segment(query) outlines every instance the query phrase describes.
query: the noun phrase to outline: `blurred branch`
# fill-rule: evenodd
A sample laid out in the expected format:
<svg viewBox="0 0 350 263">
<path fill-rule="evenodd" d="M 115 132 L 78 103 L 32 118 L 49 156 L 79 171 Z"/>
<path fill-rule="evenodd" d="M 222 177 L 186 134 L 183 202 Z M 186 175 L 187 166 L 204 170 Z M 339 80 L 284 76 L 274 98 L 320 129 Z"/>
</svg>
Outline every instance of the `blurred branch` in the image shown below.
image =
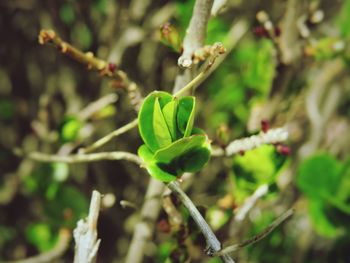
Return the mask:
<svg viewBox="0 0 350 263">
<path fill-rule="evenodd" d="M 88 119 L 89 118 L 95 113 L 107 106 L 117 101 L 118 97 L 116 94 L 108 94 L 104 96 L 93 102 L 92 102 L 79 112 L 78 117 L 79 119 L 83 121 Z"/>
<path fill-rule="evenodd" d="M 59 155 L 54 155 L 37 152 L 23 153 L 19 148 L 14 150 L 15 155 L 36 161 L 45 162 L 57 162 L 72 163 L 76 163 L 93 162 L 103 160 L 125 160 L 133 162 L 137 164 L 141 165 L 142 163 L 141 159 L 137 155 L 127 152 L 118 151 L 112 152 L 104 152 L 89 154 L 74 154 L 65 156 Z"/>
<path fill-rule="evenodd" d="M 49 251 L 43 253 L 36 256 L 31 257 L 22 260 L 8 261 L 2 262 L 5 263 L 47 263 L 54 262 L 54 260 L 62 256 L 65 252 L 68 249 L 71 238 L 71 234 L 69 230 L 67 229 L 62 228 L 59 233 L 58 238 L 58 240 L 55 246 Z"/>
<path fill-rule="evenodd" d="M 38 38 L 39 43 L 43 45 L 50 43 L 54 45 L 61 53 L 65 54 L 83 64 L 87 66 L 88 69 L 94 70 L 98 72 L 103 76 L 109 77 L 117 81 L 117 83 L 121 82 L 126 87 L 131 103 L 135 108 L 135 109 L 139 109 L 140 105 L 142 101 L 142 97 L 140 92 L 136 84 L 128 78 L 127 74 L 123 71 L 117 68 L 115 64 L 106 62 L 106 61 L 99 58 L 96 58 L 92 52 L 87 52 L 85 53 L 68 43 L 64 41 L 57 35 L 55 31 L 51 30 L 44 30 L 44 29 L 40 31 Z"/>
<path fill-rule="evenodd" d="M 211 11 L 211 16 L 215 16 L 220 12 L 222 8 L 224 8 L 227 2 L 227 0 L 214 0 L 214 1 Z"/>
<path fill-rule="evenodd" d="M 243 221 L 249 211 L 251 210 L 258 200 L 268 192 L 268 186 L 267 184 L 263 184 L 257 188 L 253 194 L 244 201 L 243 205 L 240 206 L 235 214 L 234 219 L 234 221 L 239 221 L 237 222 Z"/>
<path fill-rule="evenodd" d="M 150 176 L 150 181 L 148 185 L 144 203 L 143 203 L 140 215 L 140 220 L 135 226 L 133 235 L 126 258 L 125 263 L 137 263 L 142 262 L 145 247 L 147 242 L 149 242 L 154 230 L 154 223 L 158 217 L 161 208 L 161 204 L 160 197 L 164 191 L 165 187 L 162 182 Z"/>
<path fill-rule="evenodd" d="M 214 253 L 214 256 L 220 256 L 224 254 L 231 253 L 239 249 L 255 243 L 261 240 L 271 233 L 271 232 L 294 213 L 294 209 L 289 209 L 284 213 L 280 216 L 261 232 L 252 238 L 235 245 L 229 246 L 216 253 Z"/>
<path fill-rule="evenodd" d="M 283 128 L 277 128 L 275 129 L 271 129 L 266 132 L 261 132 L 257 135 L 255 135 L 245 138 L 232 141 L 226 148 L 225 150 L 225 154 L 226 156 L 230 156 L 235 154 L 256 148 L 264 144 L 274 144 L 282 142 L 288 139 L 288 131 L 287 131 Z"/>
<path fill-rule="evenodd" d="M 311 124 L 310 131 L 309 141 L 302 146 L 299 151 L 299 155 L 304 158 L 312 154 L 318 147 L 324 134 L 325 126 L 334 112 L 338 105 L 338 103 L 341 98 L 341 92 L 337 86 L 332 86 L 331 83 L 334 79 L 338 78 L 345 73 L 345 65 L 343 61 L 339 59 L 336 59 L 325 64 L 319 71 L 316 76 L 313 76 L 310 87 L 306 96 L 306 112 Z"/>
<path fill-rule="evenodd" d="M 116 137 L 130 130 L 138 125 L 138 119 L 135 119 L 129 123 L 110 133 L 98 140 L 91 145 L 87 147 L 83 148 L 79 150 L 79 153 L 87 153 L 91 152 L 104 145 L 111 140 Z"/>
<path fill-rule="evenodd" d="M 100 209 L 101 201 L 101 195 L 98 191 L 94 190 L 92 194 L 91 202 L 90 203 L 89 214 L 87 218 L 79 220 L 76 227 L 73 232 L 76 245 L 75 246 L 75 250 L 74 263 L 92 263 L 96 262 L 97 254 L 101 239 L 97 239 L 97 223 Z"/>
<path fill-rule="evenodd" d="M 167 187 L 180 199 L 183 204 L 188 210 L 191 216 L 204 236 L 206 240 L 207 244 L 206 253 L 211 256 L 221 250 L 221 244 L 205 220 L 191 200 L 181 188 L 177 182 L 173 181 L 168 184 Z M 234 262 L 226 253 L 222 253 L 221 256 L 224 262 Z"/>
<path fill-rule="evenodd" d="M 192 63 L 192 57 L 195 51 L 203 46 L 205 40 L 208 22 L 210 18 L 210 12 L 213 4 L 213 0 L 196 0 L 194 7 L 192 16 L 188 27 L 186 31 L 186 35 L 184 39 L 183 46 L 183 54 L 179 57 L 178 61 L 178 65 L 182 67 L 187 68 L 191 67 Z"/>
</svg>

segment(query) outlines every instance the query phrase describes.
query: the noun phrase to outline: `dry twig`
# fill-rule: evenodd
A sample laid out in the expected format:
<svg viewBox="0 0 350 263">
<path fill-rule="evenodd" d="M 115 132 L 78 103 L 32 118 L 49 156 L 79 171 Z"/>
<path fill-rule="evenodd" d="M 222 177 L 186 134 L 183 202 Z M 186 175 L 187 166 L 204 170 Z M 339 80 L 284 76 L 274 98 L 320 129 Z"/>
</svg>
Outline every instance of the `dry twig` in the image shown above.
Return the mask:
<svg viewBox="0 0 350 263">
<path fill-rule="evenodd" d="M 78 221 L 77 226 L 74 230 L 74 239 L 76 244 L 75 249 L 74 263 L 92 263 L 96 262 L 97 253 L 101 240 L 97 238 L 97 223 L 100 209 L 101 201 L 101 195 L 98 191 L 94 190 L 92 194 L 88 217 L 86 219 L 82 219 Z"/>
</svg>

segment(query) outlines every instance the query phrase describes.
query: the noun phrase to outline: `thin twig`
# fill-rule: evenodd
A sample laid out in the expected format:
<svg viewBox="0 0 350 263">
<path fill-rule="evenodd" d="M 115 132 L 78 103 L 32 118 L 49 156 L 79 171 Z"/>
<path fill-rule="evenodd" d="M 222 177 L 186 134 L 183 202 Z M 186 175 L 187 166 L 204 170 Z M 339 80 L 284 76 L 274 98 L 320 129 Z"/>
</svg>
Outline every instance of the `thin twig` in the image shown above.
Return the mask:
<svg viewBox="0 0 350 263">
<path fill-rule="evenodd" d="M 74 230 L 74 237 L 76 245 L 75 250 L 74 263 L 92 263 L 96 262 L 97 253 L 101 240 L 97 238 L 97 223 L 100 209 L 101 201 L 101 195 L 98 191 L 94 190 L 92 194 L 89 211 L 89 215 L 86 219 L 82 219 L 78 221 L 77 226 Z"/>
<path fill-rule="evenodd" d="M 207 244 L 206 253 L 211 256 L 221 250 L 221 244 L 213 232 L 208 224 L 198 210 L 191 200 L 181 188 L 177 181 L 172 181 L 167 186 L 181 201 L 188 210 L 191 216 L 197 225 L 204 236 Z M 220 255 L 225 262 L 234 262 L 229 256 L 224 253 Z"/>
<path fill-rule="evenodd" d="M 190 90 L 195 89 L 203 79 L 205 79 L 210 71 L 211 66 L 212 67 L 216 60 L 218 56 L 225 53 L 225 49 L 221 43 L 215 43 L 213 47 L 213 52 L 212 56 L 208 59 L 207 63 L 203 66 L 203 68 L 197 76 L 192 80 L 184 87 L 175 93 L 174 96 L 180 97 L 178 96 L 182 95 Z"/>
<path fill-rule="evenodd" d="M 74 163 L 78 163 L 93 162 L 103 160 L 125 160 L 133 162 L 137 164 L 141 165 L 142 163 L 141 159 L 137 155 L 127 152 L 118 151 L 112 152 L 104 152 L 89 154 L 73 154 L 64 156 L 60 155 L 55 155 L 47 154 L 39 152 L 32 152 L 25 154 L 20 149 L 15 149 L 14 152 L 17 156 L 19 156 L 36 161 L 45 162 L 55 162 Z"/>
<path fill-rule="evenodd" d="M 192 64 L 192 56 L 195 51 L 199 48 L 203 46 L 206 37 L 207 25 L 210 18 L 210 12 L 213 4 L 213 0 L 196 0 L 194 7 L 192 16 L 188 27 L 186 31 L 186 35 L 184 39 L 183 46 L 183 50 L 184 48 L 183 54 L 179 57 L 178 61 L 178 65 L 185 68 L 189 68 Z"/>
<path fill-rule="evenodd" d="M 79 149 L 79 153 L 89 153 L 104 145 L 114 138 L 130 130 L 135 127 L 137 127 L 138 121 L 138 119 L 136 119 L 108 134 L 95 142 L 91 145 L 85 148 Z"/>
<path fill-rule="evenodd" d="M 54 30 L 44 30 L 44 29 L 40 31 L 38 38 L 39 43 L 43 45 L 49 43 L 53 44 L 61 53 L 65 54 L 74 59 L 87 66 L 87 68 L 99 72 L 102 76 L 106 76 L 111 78 L 115 80 L 119 83 L 121 82 L 126 88 L 132 105 L 138 110 L 141 104 L 143 99 L 139 89 L 135 82 L 130 80 L 125 72 L 117 68 L 117 67 L 114 63 L 110 63 L 94 56 L 93 52 L 84 52 L 76 48 L 70 44 L 64 41 L 58 36 Z"/>
<path fill-rule="evenodd" d="M 246 199 L 242 206 L 241 205 L 235 215 L 234 220 L 239 222 L 243 220 L 245 220 L 244 219 L 249 211 L 250 211 L 257 201 L 259 199 L 263 196 L 268 192 L 268 186 L 267 184 L 263 184 L 255 190 L 255 191 L 251 196 Z"/>
<path fill-rule="evenodd" d="M 113 94 L 108 94 L 91 103 L 88 105 L 78 113 L 78 118 L 83 121 L 88 119 L 89 118 L 95 113 L 107 106 L 117 101 L 118 97 L 117 95 L 112 93 Z"/>
<path fill-rule="evenodd" d="M 294 213 L 294 209 L 289 209 L 274 221 L 266 228 L 261 232 L 252 238 L 249 239 L 237 244 L 230 246 L 227 247 L 216 253 L 214 253 L 214 256 L 222 256 L 220 255 L 231 253 L 239 249 L 244 247 L 255 243 L 266 237 L 268 235 L 277 227 Z"/>
<path fill-rule="evenodd" d="M 58 240 L 56 244 L 51 250 L 35 256 L 20 260 L 8 261 L 1 261 L 4 263 L 48 263 L 53 262 L 58 258 L 62 256 L 67 249 L 68 249 L 71 238 L 71 234 L 69 230 L 65 228 L 61 229 L 58 236 Z"/>
</svg>

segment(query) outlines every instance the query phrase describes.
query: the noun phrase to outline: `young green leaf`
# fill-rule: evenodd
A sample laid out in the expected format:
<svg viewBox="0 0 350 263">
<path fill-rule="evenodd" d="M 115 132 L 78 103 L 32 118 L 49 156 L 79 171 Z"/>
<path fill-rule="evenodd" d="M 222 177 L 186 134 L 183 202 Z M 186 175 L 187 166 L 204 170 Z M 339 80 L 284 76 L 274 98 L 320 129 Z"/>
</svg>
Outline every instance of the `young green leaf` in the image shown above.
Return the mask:
<svg viewBox="0 0 350 263">
<path fill-rule="evenodd" d="M 179 131 L 184 135 L 184 137 L 190 136 L 192 131 L 194 119 L 195 103 L 195 97 L 187 96 L 179 99 L 179 103 L 177 117 L 177 122 Z"/>
<path fill-rule="evenodd" d="M 159 166 L 156 162 L 153 157 L 153 154 L 146 145 L 142 145 L 138 150 L 138 155 L 142 158 L 146 165 L 146 168 L 149 174 L 153 177 L 164 182 L 168 182 L 172 181 L 176 179 L 176 173 L 173 174 L 166 170 L 159 167 Z"/>
<path fill-rule="evenodd" d="M 166 122 L 161 109 L 158 96 L 155 100 L 153 115 L 153 127 L 156 138 L 157 141 L 160 148 L 167 146 L 172 143 L 172 139 Z"/>
<path fill-rule="evenodd" d="M 210 151 L 209 147 L 201 147 L 188 152 L 182 156 L 180 158 L 178 162 L 181 169 L 182 170 L 186 172 L 194 173 L 200 171 L 205 164 L 209 161 L 211 152 Z"/>
<path fill-rule="evenodd" d="M 186 153 L 198 148 L 202 147 L 206 145 L 209 145 L 207 141 L 207 136 L 205 135 L 194 135 L 192 136 L 183 138 L 173 143 L 168 146 L 157 151 L 154 155 L 154 159 L 161 163 L 170 163 L 175 159 Z"/>
<path fill-rule="evenodd" d="M 156 98 L 158 98 L 160 107 L 163 107 L 172 100 L 172 96 L 169 93 L 156 91 L 148 95 L 145 99 L 142 105 L 138 116 L 139 124 L 139 131 L 142 138 L 146 145 L 154 152 L 159 148 L 159 146 L 154 129 L 153 122 L 155 102 Z"/>
<path fill-rule="evenodd" d="M 178 105 L 178 101 L 175 97 L 172 101 L 165 105 L 162 109 L 163 114 L 167 125 L 171 135 L 173 141 L 175 141 L 177 138 L 177 126 L 176 117 Z"/>
</svg>

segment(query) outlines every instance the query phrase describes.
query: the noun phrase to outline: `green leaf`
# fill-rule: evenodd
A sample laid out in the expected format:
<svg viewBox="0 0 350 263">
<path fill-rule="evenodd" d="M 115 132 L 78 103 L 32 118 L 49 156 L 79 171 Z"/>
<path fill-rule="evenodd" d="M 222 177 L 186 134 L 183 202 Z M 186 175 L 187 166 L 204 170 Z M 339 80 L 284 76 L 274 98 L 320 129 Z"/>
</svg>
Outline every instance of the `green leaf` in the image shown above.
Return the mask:
<svg viewBox="0 0 350 263">
<path fill-rule="evenodd" d="M 325 237 L 332 238 L 336 237 L 340 233 L 340 229 L 336 229 L 338 228 L 332 224 L 326 215 L 324 204 L 320 201 L 316 199 L 311 199 L 309 202 L 309 213 L 311 221 L 317 233 Z"/>
<path fill-rule="evenodd" d="M 30 243 L 36 247 L 37 247 L 39 251 L 43 252 L 48 250 L 52 248 L 54 244 L 54 238 L 51 232 L 50 226 L 48 224 L 42 223 L 36 223 L 38 224 L 33 224 L 29 225 L 26 229 L 26 238 L 28 241 Z"/>
<path fill-rule="evenodd" d="M 69 116 L 65 118 L 62 125 L 61 126 L 60 137 L 62 142 L 71 142 L 77 140 L 79 135 L 80 129 L 81 129 L 83 124 L 82 123 L 78 118 L 71 116 Z"/>
<path fill-rule="evenodd" d="M 195 105 L 195 98 L 191 96 L 186 96 L 179 99 L 179 104 L 177 116 L 177 122 L 179 131 L 184 135 L 184 137 L 190 136 L 190 135 L 192 131 L 194 119 Z"/>
<path fill-rule="evenodd" d="M 189 172 L 194 173 L 200 171 L 205 164 L 209 161 L 211 152 L 210 153 L 209 147 L 201 147 L 188 152 L 182 156 L 181 156 L 179 161 L 179 165 L 184 172 Z"/>
<path fill-rule="evenodd" d="M 159 98 L 159 103 L 161 108 L 163 107 L 172 100 L 172 96 L 169 93 L 156 91 L 148 95 L 145 99 L 142 105 L 138 116 L 139 124 L 139 131 L 142 139 L 150 150 L 154 152 L 159 149 L 159 145 L 157 141 L 156 136 L 154 129 L 153 122 L 153 115 L 155 103 L 156 98 Z"/>
<path fill-rule="evenodd" d="M 156 136 L 156 139 L 160 148 L 162 148 L 170 144 L 171 144 L 172 140 L 171 135 L 161 109 L 159 102 L 159 98 L 156 98 L 155 101 L 153 115 L 153 124 L 154 132 Z"/>
<path fill-rule="evenodd" d="M 161 163 L 168 163 L 172 162 L 175 158 L 179 157 L 184 154 L 200 147 L 204 146 L 205 144 L 209 145 L 206 135 L 194 135 L 192 136 L 183 138 L 175 142 L 164 148 L 157 151 L 156 152 L 154 156 L 154 159 Z"/>
<path fill-rule="evenodd" d="M 319 154 L 307 159 L 300 165 L 296 182 L 299 189 L 305 193 L 309 197 L 316 199 L 320 198 L 323 199 L 327 199 L 328 196 L 333 196 L 337 191 L 339 185 L 340 179 L 340 175 L 341 165 L 335 158 L 330 155 L 326 154 Z"/>
<path fill-rule="evenodd" d="M 175 141 L 177 138 L 177 126 L 176 117 L 178 105 L 178 99 L 176 98 L 175 97 L 172 101 L 165 105 L 163 109 L 162 110 L 165 120 L 171 135 L 173 141 Z"/>
<path fill-rule="evenodd" d="M 164 166 L 163 169 L 158 165 L 153 157 L 153 154 L 146 145 L 142 145 L 138 150 L 138 155 L 142 158 L 146 165 L 146 168 L 149 174 L 153 177 L 161 181 L 165 182 L 169 182 L 175 180 L 177 176 L 176 171 L 174 174 L 164 170 Z"/>
</svg>

